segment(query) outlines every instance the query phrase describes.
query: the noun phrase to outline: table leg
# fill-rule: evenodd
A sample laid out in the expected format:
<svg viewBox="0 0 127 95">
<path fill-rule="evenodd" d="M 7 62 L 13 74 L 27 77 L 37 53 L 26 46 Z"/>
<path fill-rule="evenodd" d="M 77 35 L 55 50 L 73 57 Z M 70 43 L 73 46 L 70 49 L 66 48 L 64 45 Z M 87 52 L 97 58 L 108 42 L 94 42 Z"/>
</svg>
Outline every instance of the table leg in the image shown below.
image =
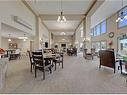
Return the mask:
<svg viewBox="0 0 127 95">
<path fill-rule="evenodd" d="M 121 73 L 122 75 L 122 60 L 119 60 L 119 62 Z"/>
</svg>

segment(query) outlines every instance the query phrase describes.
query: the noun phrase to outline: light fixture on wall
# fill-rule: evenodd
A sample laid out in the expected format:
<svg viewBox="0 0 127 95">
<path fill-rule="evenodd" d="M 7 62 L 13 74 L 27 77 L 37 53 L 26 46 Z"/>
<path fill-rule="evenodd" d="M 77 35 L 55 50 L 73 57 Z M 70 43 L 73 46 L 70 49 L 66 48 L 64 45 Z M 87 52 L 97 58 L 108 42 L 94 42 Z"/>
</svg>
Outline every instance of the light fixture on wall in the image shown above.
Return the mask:
<svg viewBox="0 0 127 95">
<path fill-rule="evenodd" d="M 12 41 L 10 37 L 11 34 L 8 34 L 9 36 L 8 40 L 9 42 Z"/>
<path fill-rule="evenodd" d="M 63 14 L 62 4 L 62 0 L 61 0 L 60 4 L 61 3 L 60 7 L 61 5 L 60 11 L 61 9 L 60 15 L 58 17 L 57 22 L 62 22 L 60 23 L 65 22 L 66 22 L 66 19 L 64 15 Z"/>
<path fill-rule="evenodd" d="M 117 18 L 116 22 L 119 22 L 124 20 L 125 18 L 127 21 L 127 16 L 125 12 L 122 10 L 121 11 L 118 18 Z M 122 2 L 122 9 L 123 7 L 123 0 L 122 0 L 121 4 Z"/>
</svg>

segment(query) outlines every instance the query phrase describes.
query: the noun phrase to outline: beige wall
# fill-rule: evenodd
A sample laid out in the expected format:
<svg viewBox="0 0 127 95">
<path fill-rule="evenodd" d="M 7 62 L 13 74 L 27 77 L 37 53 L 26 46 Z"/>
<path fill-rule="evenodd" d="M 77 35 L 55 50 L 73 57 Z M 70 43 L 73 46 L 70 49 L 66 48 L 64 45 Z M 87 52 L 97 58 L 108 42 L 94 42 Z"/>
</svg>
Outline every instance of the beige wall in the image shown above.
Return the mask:
<svg viewBox="0 0 127 95">
<path fill-rule="evenodd" d="M 33 13 L 23 4 L 21 0 L 12 0 L 14 1 L 10 0 L 6 1 L 2 0 L 4 1 L 0 1 L 0 16 L 1 22 L 14 27 L 25 32 L 30 33 L 34 35 L 35 33 L 35 17 Z M 29 29 L 17 23 L 15 23 L 14 18 L 14 16 L 18 16 L 20 18 L 25 21 L 32 26 L 32 30 Z"/>
<path fill-rule="evenodd" d="M 24 40 L 14 39 L 10 39 L 13 41 L 9 42 L 8 42 L 8 38 L 6 38 L 2 37 L 1 40 L 2 40 L 1 44 L 1 48 L 5 49 L 9 49 L 8 44 L 9 46 L 9 43 L 17 43 L 18 47 L 19 48 L 20 48 L 22 52 L 27 52 L 25 51 L 30 50 L 30 40 L 22 41 Z"/>
<path fill-rule="evenodd" d="M 6 1 L 2 0 L 4 1 L 0 1 L 0 21 L 1 19 L 0 24 L 0 32 L 2 31 L 1 28 L 1 23 L 3 23 L 13 27 L 20 30 L 30 34 L 33 36 L 35 36 L 36 28 L 36 24 L 35 26 L 36 21 L 35 16 L 22 2 L 21 0 L 15 0 L 11 1 L 13 0 L 9 1 L 11 0 Z M 27 28 L 22 25 L 19 24 L 14 21 L 14 16 L 17 16 L 24 21 L 25 21 L 32 26 L 32 30 L 31 30 Z M 8 43 L 7 39 L 1 38 L 1 36 L 0 37 L 0 47 L 7 49 L 8 49 Z M 25 49 L 29 48 L 29 42 L 25 41 L 27 42 L 23 43 L 25 44 L 19 45 L 19 48 L 21 48 Z M 16 40 L 17 43 L 20 44 L 21 43 L 17 42 L 19 40 Z M 26 45 L 25 43 L 28 43 Z M 1 35 L 1 32 L 0 34 Z"/>
<path fill-rule="evenodd" d="M 55 36 L 55 34 L 53 38 L 54 44 L 54 45 L 58 45 L 59 48 L 61 48 L 61 44 L 63 43 L 67 45 L 67 48 L 71 45 L 73 44 L 73 36 Z M 64 39 L 66 40 L 61 40 Z"/>
<path fill-rule="evenodd" d="M 121 37 L 122 32 L 123 34 L 127 34 L 127 27 L 126 27 L 119 29 L 117 27 L 116 18 L 117 20 L 117 15 L 115 12 L 115 14 L 108 18 L 107 21 L 107 33 L 100 35 L 102 36 L 94 37 L 92 38 L 92 42 L 101 41 L 102 40 L 103 42 L 103 40 L 107 41 L 107 49 L 108 47 L 108 43 L 111 41 L 113 41 L 113 44 L 112 49 L 113 47 L 116 51 L 118 48 L 117 43 L 117 39 L 120 35 Z M 107 35 L 111 32 L 115 32 L 113 33 L 115 34 L 113 38 L 109 38 L 109 35 Z"/>
</svg>

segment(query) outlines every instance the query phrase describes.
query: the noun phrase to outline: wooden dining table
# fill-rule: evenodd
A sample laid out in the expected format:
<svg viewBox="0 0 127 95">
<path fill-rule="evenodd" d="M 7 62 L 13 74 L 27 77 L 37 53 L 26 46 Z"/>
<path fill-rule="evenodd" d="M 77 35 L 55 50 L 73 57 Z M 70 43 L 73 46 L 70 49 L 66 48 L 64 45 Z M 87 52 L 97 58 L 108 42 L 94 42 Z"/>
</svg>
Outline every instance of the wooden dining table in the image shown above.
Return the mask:
<svg viewBox="0 0 127 95">
<path fill-rule="evenodd" d="M 53 64 L 53 60 L 54 60 L 58 57 L 60 57 L 60 54 L 48 54 L 44 53 L 43 56 L 44 59 L 46 63 L 50 63 L 49 62 L 53 65 L 51 66 L 55 66 Z"/>
</svg>

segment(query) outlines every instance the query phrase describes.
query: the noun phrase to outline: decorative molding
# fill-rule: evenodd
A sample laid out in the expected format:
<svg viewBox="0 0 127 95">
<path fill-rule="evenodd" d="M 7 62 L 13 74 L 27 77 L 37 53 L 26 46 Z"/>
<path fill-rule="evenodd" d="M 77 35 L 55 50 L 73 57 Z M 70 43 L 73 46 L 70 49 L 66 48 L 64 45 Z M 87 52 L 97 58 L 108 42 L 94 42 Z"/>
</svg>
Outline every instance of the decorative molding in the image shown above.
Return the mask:
<svg viewBox="0 0 127 95">
<path fill-rule="evenodd" d="M 75 31 L 76 33 L 76 31 L 80 25 L 85 19 L 88 14 L 95 4 L 96 4 L 97 0 L 94 0 L 93 2 L 87 11 L 84 15 L 84 17 L 80 22 L 76 28 Z"/>
<path fill-rule="evenodd" d="M 25 20 L 22 19 L 17 16 L 14 16 L 14 21 L 27 28 L 31 30 L 32 30 L 32 25 L 28 24 Z"/>
<path fill-rule="evenodd" d="M 38 16 L 38 14 L 36 14 L 30 6 L 25 0 L 21 0 L 24 5 L 36 16 Z"/>
</svg>

